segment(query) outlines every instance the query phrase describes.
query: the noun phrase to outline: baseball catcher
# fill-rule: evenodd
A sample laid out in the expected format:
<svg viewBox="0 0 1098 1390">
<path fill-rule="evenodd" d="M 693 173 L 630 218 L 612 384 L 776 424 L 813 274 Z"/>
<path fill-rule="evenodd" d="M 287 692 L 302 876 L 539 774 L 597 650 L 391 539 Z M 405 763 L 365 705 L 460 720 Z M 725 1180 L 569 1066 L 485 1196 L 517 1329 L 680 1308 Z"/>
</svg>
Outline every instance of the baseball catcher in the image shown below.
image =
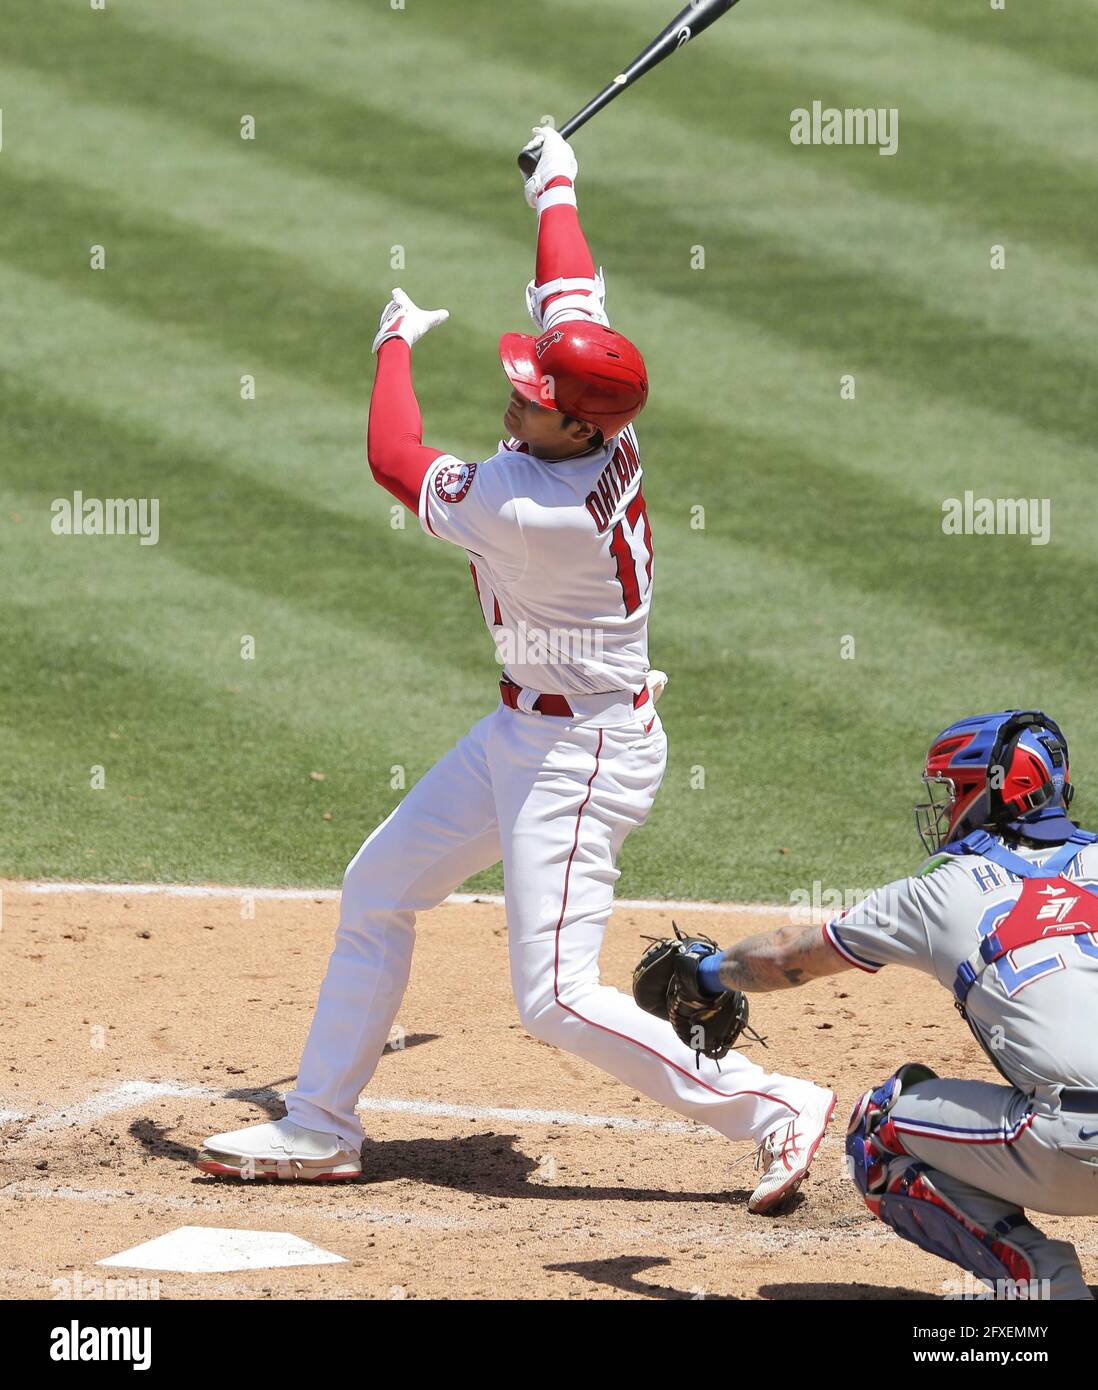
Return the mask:
<svg viewBox="0 0 1098 1390">
<path fill-rule="evenodd" d="M 913 876 L 880 889 L 821 929 L 787 927 L 748 938 L 723 953 L 663 942 L 676 968 L 665 1013 L 680 1028 L 697 1017 L 701 1051 L 721 1047 L 735 1034 L 736 992 L 782 989 L 851 968 L 874 974 L 886 965 L 905 965 L 932 976 L 949 992 L 1004 1084 L 939 1077 L 928 1067 L 910 1062 L 861 1097 L 851 1114 L 846 1141 L 849 1171 L 869 1210 L 906 1240 L 965 1269 L 1001 1297 L 1092 1298 L 1073 1245 L 1049 1238 L 1028 1220 L 1024 1209 L 1066 1216 L 1098 1214 L 1098 838 L 1067 817 L 1073 794 L 1066 741 L 1059 726 L 1039 710 L 1009 710 L 960 720 L 937 736 L 922 773 L 930 799 L 916 807 L 917 828 L 931 859 Z M 635 988 L 657 992 L 642 960 Z M 698 963 L 682 964 L 688 949 Z"/>
</svg>

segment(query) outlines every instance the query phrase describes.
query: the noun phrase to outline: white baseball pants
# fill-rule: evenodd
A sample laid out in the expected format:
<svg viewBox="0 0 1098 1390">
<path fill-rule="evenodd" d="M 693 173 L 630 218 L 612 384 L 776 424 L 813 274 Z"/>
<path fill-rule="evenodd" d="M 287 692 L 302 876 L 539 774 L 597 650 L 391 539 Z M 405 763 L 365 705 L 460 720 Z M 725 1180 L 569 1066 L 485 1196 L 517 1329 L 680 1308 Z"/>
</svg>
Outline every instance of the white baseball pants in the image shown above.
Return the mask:
<svg viewBox="0 0 1098 1390">
<path fill-rule="evenodd" d="M 433 908 L 472 874 L 503 860 L 511 977 L 520 1020 L 529 1033 L 579 1055 L 684 1116 L 704 1122 L 730 1138 L 760 1140 L 795 1115 L 816 1089 L 811 1082 L 768 1073 L 736 1051 L 717 1065 L 680 1043 L 668 1024 L 640 1010 L 630 995 L 600 984 L 598 956 L 612 906 L 618 855 L 628 832 L 645 821 L 662 779 L 666 761 L 666 737 L 652 707 L 626 724 L 608 728 L 501 707 L 482 720 L 412 788 L 398 807 L 367 839 L 345 872 L 337 937 L 298 1073 L 298 1086 L 286 1097 L 289 1117 L 303 1126 L 335 1133 L 356 1152 L 364 1137 L 355 1107 L 382 1054 L 409 979 L 416 913 Z"/>
</svg>

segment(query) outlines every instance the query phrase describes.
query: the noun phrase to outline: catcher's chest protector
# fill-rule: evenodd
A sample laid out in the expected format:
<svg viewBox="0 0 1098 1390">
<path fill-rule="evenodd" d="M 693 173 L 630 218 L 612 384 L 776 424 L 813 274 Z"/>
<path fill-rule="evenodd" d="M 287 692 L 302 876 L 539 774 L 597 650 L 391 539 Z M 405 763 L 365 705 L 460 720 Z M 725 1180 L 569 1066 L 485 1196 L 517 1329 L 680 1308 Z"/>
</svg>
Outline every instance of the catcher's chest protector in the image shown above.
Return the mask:
<svg viewBox="0 0 1098 1390">
<path fill-rule="evenodd" d="M 975 952 L 959 966 L 953 990 L 962 1012 L 968 994 L 986 967 L 1020 948 L 1059 937 L 1093 934 L 1098 945 L 1098 894 L 1083 885 L 1060 876 L 1082 845 L 1095 842 L 1095 836 L 1079 831 L 1040 867 L 1026 861 L 984 832 L 977 832 L 955 845 L 954 852 L 981 854 L 1023 881 L 1021 895 L 1002 920 L 994 924 Z"/>
</svg>

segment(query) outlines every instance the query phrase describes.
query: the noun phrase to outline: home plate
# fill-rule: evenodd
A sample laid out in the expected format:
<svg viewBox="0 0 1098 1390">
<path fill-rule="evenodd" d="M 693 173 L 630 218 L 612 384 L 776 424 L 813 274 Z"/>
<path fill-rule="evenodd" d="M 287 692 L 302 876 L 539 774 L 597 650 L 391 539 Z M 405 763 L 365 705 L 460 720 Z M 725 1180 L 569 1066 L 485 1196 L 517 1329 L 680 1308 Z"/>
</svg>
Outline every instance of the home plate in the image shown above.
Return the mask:
<svg viewBox="0 0 1098 1390">
<path fill-rule="evenodd" d="M 189 1273 L 226 1272 L 294 1266 L 342 1263 L 344 1258 L 290 1233 L 184 1226 L 164 1235 L 97 1262 L 98 1265 Z"/>
</svg>

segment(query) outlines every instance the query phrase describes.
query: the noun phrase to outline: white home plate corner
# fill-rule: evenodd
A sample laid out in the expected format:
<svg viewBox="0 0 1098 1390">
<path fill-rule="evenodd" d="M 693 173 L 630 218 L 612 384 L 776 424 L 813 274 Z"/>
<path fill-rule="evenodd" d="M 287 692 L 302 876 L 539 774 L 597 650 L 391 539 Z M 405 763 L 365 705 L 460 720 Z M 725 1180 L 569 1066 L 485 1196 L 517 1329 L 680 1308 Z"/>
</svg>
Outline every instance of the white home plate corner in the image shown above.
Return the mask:
<svg viewBox="0 0 1098 1390">
<path fill-rule="evenodd" d="M 97 1262 L 102 1266 L 184 1273 L 221 1273 L 295 1266 L 343 1263 L 346 1259 L 289 1233 L 265 1231 L 186 1226 Z"/>
</svg>

